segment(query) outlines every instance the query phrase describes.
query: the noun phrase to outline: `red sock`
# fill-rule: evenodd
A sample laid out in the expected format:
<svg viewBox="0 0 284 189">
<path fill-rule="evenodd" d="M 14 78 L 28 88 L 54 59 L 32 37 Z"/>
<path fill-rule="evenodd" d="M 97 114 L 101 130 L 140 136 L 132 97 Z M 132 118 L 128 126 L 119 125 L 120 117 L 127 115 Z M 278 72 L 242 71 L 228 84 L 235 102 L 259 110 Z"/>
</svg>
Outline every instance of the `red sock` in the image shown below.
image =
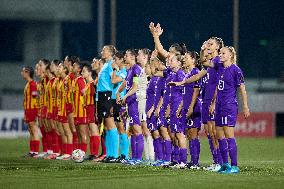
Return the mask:
<svg viewBox="0 0 284 189">
<path fill-rule="evenodd" d="M 90 149 L 90 154 L 93 155 L 94 155 L 94 139 L 95 141 L 94 137 L 96 136 L 90 136 L 90 141 L 89 145 Z"/>
<path fill-rule="evenodd" d="M 29 144 L 30 152 L 34 152 L 34 141 L 32 140 L 30 140 Z"/>
<path fill-rule="evenodd" d="M 58 139 L 59 150 L 61 154 L 64 154 L 64 147 L 62 141 L 61 135 L 58 135 L 57 133 Z"/>
<path fill-rule="evenodd" d="M 67 144 L 65 142 L 63 145 L 62 143 L 61 154 L 66 154 L 67 152 Z"/>
<path fill-rule="evenodd" d="M 93 150 L 91 154 L 97 156 L 98 156 L 99 152 L 100 140 L 100 136 L 91 136 L 90 139 L 90 149 L 91 149 Z M 92 140 L 92 144 L 91 142 Z"/>
<path fill-rule="evenodd" d="M 52 139 L 52 131 L 50 131 L 46 133 L 46 137 L 47 139 L 46 138 L 47 142 L 47 150 L 53 150 Z"/>
<path fill-rule="evenodd" d="M 58 138 L 58 134 L 56 132 L 54 128 L 52 131 L 52 136 L 53 150 L 54 153 L 59 153 L 60 149 Z"/>
<path fill-rule="evenodd" d="M 106 155 L 106 148 L 105 143 L 104 136 L 101 136 L 101 143 L 102 151 L 102 155 Z"/>
<path fill-rule="evenodd" d="M 67 144 L 67 154 L 72 155 L 73 149 L 73 144 Z"/>
<path fill-rule="evenodd" d="M 34 145 L 33 151 L 38 153 L 39 152 L 40 142 L 39 140 L 34 140 L 33 143 L 33 147 Z"/>
<path fill-rule="evenodd" d="M 41 128 L 40 126 L 40 128 L 42 135 L 42 150 L 43 152 L 47 152 L 47 139 L 46 135 L 47 135 L 45 130 L 43 125 Z"/>
<path fill-rule="evenodd" d="M 74 150 L 79 148 L 78 143 L 78 133 L 77 132 L 73 132 L 73 150 Z"/>
<path fill-rule="evenodd" d="M 83 143 L 79 144 L 81 150 L 85 152 L 86 153 L 87 148 L 87 144 L 86 143 Z"/>
</svg>

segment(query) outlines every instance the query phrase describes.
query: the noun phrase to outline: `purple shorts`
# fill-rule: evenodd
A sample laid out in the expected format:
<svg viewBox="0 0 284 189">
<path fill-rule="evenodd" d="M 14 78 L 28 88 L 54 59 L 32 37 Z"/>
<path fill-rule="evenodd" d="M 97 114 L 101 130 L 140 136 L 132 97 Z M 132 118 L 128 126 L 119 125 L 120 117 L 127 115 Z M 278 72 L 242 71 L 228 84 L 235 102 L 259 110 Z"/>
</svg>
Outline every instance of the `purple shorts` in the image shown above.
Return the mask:
<svg viewBox="0 0 284 189">
<path fill-rule="evenodd" d="M 203 124 L 207 124 L 208 121 L 215 121 L 215 116 L 213 115 L 209 115 L 209 112 L 210 102 L 206 102 L 206 101 L 202 103 L 202 122 Z"/>
<path fill-rule="evenodd" d="M 168 119 L 165 117 L 166 109 L 164 106 L 162 106 L 159 113 L 159 117 L 157 119 L 157 128 L 163 127 L 167 127 L 168 125 Z"/>
<path fill-rule="evenodd" d="M 229 126 L 234 127 L 236 123 L 237 119 L 238 110 L 238 106 L 237 103 L 221 104 L 216 103 L 215 111 L 216 113 L 216 119 L 215 117 L 216 126 Z"/>
<path fill-rule="evenodd" d="M 130 119 L 129 124 L 131 126 L 137 125 L 141 126 L 141 123 L 139 117 L 138 105 L 138 101 L 130 101 L 128 104 L 127 102 L 128 110 L 129 121 Z"/>
<path fill-rule="evenodd" d="M 152 132 L 158 129 L 157 126 L 157 119 L 154 115 L 153 113 L 152 115 L 149 119 L 148 117 L 146 121 L 147 123 L 147 128 Z"/>
<path fill-rule="evenodd" d="M 185 110 L 183 109 L 181 114 L 182 114 L 180 119 L 179 122 L 180 127 L 179 125 L 180 128 L 181 126 L 180 130 L 183 131 L 186 129 L 196 128 L 201 129 L 201 112 L 193 112 L 193 114 L 191 118 L 187 118 L 187 111 L 189 110 Z"/>
<path fill-rule="evenodd" d="M 180 102 L 176 101 L 178 102 L 171 103 L 170 112 L 170 125 L 171 131 L 172 133 L 181 132 L 181 131 L 179 128 L 178 130 L 179 126 L 179 119 L 181 119 L 177 117 L 176 114 L 177 111 L 179 106 Z"/>
</svg>

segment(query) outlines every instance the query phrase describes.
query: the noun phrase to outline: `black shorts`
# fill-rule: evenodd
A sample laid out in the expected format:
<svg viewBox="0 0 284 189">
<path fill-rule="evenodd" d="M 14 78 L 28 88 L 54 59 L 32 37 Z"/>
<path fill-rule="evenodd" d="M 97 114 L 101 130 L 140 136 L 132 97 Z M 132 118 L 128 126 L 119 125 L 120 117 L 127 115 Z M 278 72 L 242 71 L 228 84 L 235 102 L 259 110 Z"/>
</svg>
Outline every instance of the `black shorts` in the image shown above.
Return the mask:
<svg viewBox="0 0 284 189">
<path fill-rule="evenodd" d="M 106 92 L 98 92 L 97 112 L 98 118 L 98 122 L 101 123 L 103 118 L 113 117 L 112 106 L 112 102 L 111 100 L 112 92 L 110 91 Z"/>
<path fill-rule="evenodd" d="M 114 121 L 117 122 L 121 122 L 120 113 L 121 105 L 119 104 L 117 104 L 115 99 L 112 99 L 112 103 L 113 111 Z"/>
</svg>

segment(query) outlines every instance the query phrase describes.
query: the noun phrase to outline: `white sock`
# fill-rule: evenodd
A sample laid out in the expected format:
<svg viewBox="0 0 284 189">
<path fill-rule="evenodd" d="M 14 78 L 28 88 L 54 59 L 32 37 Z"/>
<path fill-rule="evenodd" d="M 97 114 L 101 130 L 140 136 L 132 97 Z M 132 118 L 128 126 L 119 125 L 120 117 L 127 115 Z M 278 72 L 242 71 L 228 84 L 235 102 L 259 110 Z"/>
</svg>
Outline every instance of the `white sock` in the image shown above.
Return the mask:
<svg viewBox="0 0 284 189">
<path fill-rule="evenodd" d="M 149 160 L 149 149 L 147 136 L 144 136 L 144 150 L 145 160 Z"/>
<path fill-rule="evenodd" d="M 155 156 L 153 143 L 153 139 L 151 135 L 150 135 L 146 137 L 147 139 L 147 143 L 149 151 L 149 158 L 151 161 L 155 161 Z"/>
</svg>

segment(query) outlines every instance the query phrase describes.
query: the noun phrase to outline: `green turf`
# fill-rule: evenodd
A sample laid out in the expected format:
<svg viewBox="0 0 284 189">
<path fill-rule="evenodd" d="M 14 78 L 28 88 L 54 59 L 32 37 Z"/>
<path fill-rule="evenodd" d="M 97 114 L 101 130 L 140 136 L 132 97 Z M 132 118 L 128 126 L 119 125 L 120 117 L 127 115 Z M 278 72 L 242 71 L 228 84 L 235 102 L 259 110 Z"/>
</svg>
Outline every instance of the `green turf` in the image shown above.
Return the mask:
<svg viewBox="0 0 284 189">
<path fill-rule="evenodd" d="M 239 162 L 241 173 L 237 175 L 222 175 L 200 170 L 196 171 L 186 170 L 173 170 L 160 168 L 140 166 L 135 167 L 116 164 L 108 164 L 85 162 L 78 164 L 71 161 L 66 162 L 51 160 L 43 160 L 20 158 L 27 151 L 27 144 L 26 139 L 0 139 L 0 188 L 40 188 L 100 188 L 130 188 L 134 189 L 143 188 L 159 188 L 161 189 L 172 188 L 176 189 L 181 188 L 216 188 L 220 189 L 225 188 L 248 188 L 250 189 L 255 188 L 259 189 L 284 188 L 284 138 L 280 139 L 238 139 L 239 153 Z M 201 164 L 205 165 L 210 163 L 210 159 L 207 140 L 202 139 L 201 148 Z"/>
</svg>

